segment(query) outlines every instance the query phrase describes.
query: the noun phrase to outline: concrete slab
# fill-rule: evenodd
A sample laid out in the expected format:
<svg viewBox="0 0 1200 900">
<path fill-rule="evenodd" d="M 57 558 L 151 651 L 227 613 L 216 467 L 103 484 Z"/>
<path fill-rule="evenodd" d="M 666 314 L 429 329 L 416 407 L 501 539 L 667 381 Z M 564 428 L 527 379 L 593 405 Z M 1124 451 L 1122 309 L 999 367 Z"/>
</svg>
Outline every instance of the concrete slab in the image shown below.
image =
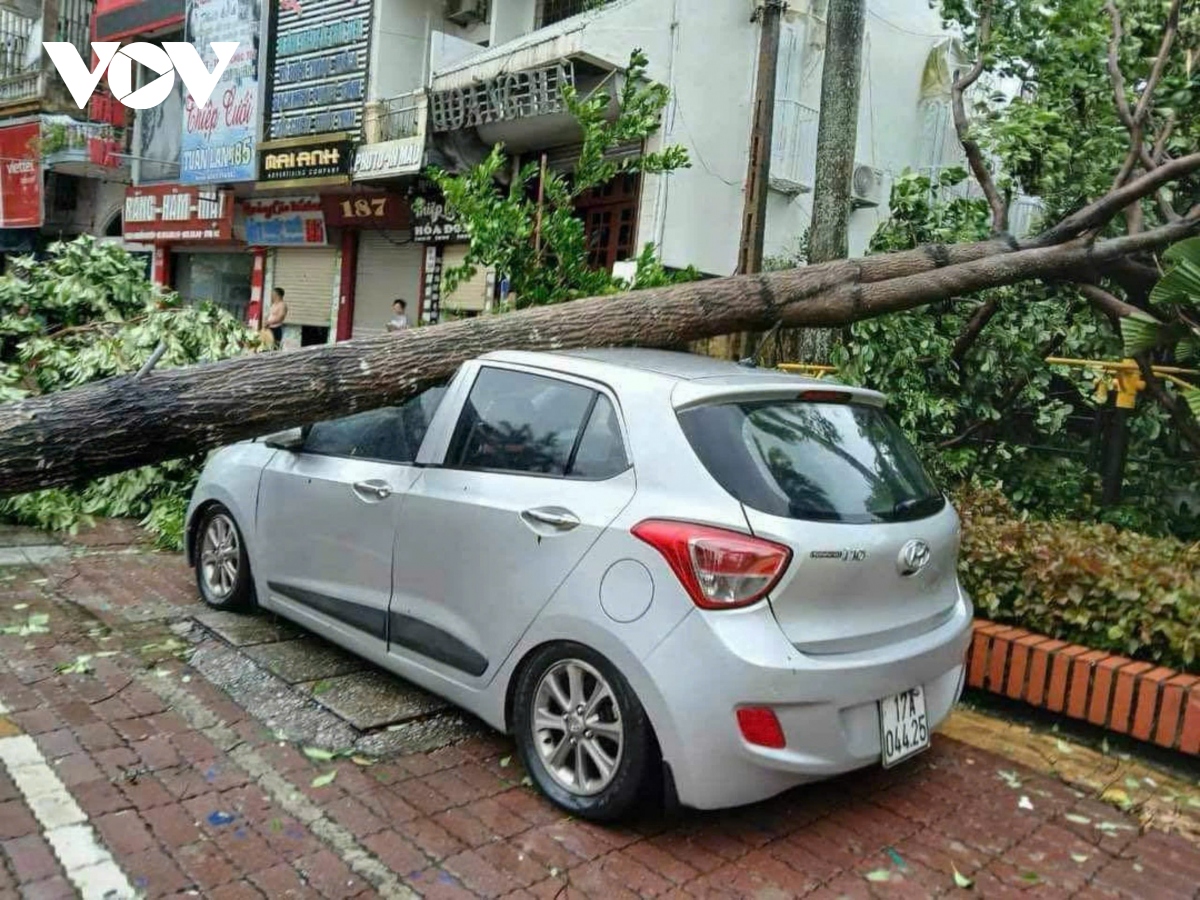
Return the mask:
<svg viewBox="0 0 1200 900">
<path fill-rule="evenodd" d="M 45 532 L 22 526 L 0 523 L 0 548 L 8 548 L 30 546 L 45 546 L 53 544 L 54 540 Z"/>
<path fill-rule="evenodd" d="M 235 647 L 240 647 L 271 643 L 295 639 L 301 635 L 301 631 L 287 622 L 268 613 L 245 614 L 214 610 L 206 610 L 194 616 L 195 620 Z"/>
<path fill-rule="evenodd" d="M 304 637 L 299 639 L 246 647 L 244 651 L 248 656 L 290 684 L 333 678 L 365 669 L 369 664 L 316 638 Z"/>
<path fill-rule="evenodd" d="M 36 566 L 67 558 L 71 554 L 68 549 L 60 545 L 43 545 L 0 546 L 0 566 Z M 42 540 L 46 539 L 43 534 Z"/>
<path fill-rule="evenodd" d="M 399 678 L 378 670 L 364 672 L 320 680 L 300 686 L 310 692 L 316 701 L 361 731 L 365 731 L 399 723 L 447 709 L 451 706 L 445 701 Z"/>
</svg>

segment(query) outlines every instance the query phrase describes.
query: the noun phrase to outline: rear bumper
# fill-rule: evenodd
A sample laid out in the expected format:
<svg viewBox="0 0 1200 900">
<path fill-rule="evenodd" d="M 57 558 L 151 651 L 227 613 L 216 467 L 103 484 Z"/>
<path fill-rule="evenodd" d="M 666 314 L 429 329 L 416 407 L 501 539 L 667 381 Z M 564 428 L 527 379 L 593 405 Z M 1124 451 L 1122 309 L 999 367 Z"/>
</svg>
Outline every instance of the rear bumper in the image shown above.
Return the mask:
<svg viewBox="0 0 1200 900">
<path fill-rule="evenodd" d="M 969 600 L 963 595 L 949 620 L 930 632 L 873 650 L 817 657 L 802 655 L 787 641 L 766 604 L 742 612 L 690 614 L 644 662 L 661 695 L 670 721 L 656 725 L 671 732 L 662 743 L 682 804 L 703 809 L 740 805 L 764 799 L 801 783 L 880 763 L 881 753 L 877 700 L 919 685 L 924 687 L 930 729 L 944 720 L 961 693 L 973 611 Z M 783 749 L 770 749 L 745 743 L 736 724 L 736 709 L 746 705 L 769 706 L 776 712 L 787 742 Z"/>
</svg>

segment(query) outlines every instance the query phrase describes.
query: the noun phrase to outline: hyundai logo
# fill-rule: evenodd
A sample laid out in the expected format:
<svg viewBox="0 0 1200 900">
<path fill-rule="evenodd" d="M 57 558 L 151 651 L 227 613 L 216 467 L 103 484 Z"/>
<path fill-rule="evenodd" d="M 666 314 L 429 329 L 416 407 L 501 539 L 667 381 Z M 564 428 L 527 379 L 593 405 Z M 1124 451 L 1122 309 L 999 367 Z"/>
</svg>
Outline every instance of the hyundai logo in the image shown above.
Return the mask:
<svg viewBox="0 0 1200 900">
<path fill-rule="evenodd" d="M 897 561 L 897 569 L 902 576 L 911 576 L 923 569 L 929 562 L 931 555 L 931 550 L 928 544 L 923 540 L 915 539 L 907 542 L 901 549 Z"/>
</svg>

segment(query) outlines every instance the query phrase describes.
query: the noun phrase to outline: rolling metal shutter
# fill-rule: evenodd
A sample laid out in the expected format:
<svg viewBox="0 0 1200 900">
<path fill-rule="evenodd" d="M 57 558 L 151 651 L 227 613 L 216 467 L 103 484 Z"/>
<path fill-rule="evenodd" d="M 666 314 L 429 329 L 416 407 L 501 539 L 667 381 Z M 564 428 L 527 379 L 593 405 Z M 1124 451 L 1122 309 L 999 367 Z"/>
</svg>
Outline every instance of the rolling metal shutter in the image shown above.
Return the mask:
<svg viewBox="0 0 1200 900">
<path fill-rule="evenodd" d="M 284 299 L 289 309 L 285 325 L 305 325 L 330 327 L 335 294 L 338 288 L 338 252 L 336 248 L 317 247 L 313 248 L 281 248 L 276 251 L 272 282 L 272 287 L 282 287 L 285 291 Z"/>
<path fill-rule="evenodd" d="M 471 279 L 461 282 L 454 293 L 450 294 L 443 292 L 441 299 L 441 308 L 443 316 L 452 315 L 457 311 L 483 311 L 488 297 L 489 269 L 478 265 L 475 275 Z M 468 244 L 452 244 L 444 247 L 442 267 L 443 274 L 450 269 L 462 265 L 468 249 Z"/>
<path fill-rule="evenodd" d="M 407 231 L 384 232 L 372 229 L 359 231 L 352 334 L 355 338 L 385 333 L 385 326 L 392 316 L 391 303 L 398 298 L 407 301 L 407 314 L 410 325 L 416 325 L 419 303 L 421 271 L 424 247 L 411 241 L 411 233 Z"/>
</svg>

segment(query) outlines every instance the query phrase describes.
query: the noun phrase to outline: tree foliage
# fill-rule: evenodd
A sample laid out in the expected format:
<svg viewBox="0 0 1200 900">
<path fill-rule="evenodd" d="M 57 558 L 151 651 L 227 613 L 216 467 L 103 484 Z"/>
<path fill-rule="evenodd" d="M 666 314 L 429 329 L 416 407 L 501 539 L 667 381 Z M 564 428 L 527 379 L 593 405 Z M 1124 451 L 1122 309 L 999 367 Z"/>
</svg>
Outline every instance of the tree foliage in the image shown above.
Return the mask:
<svg viewBox="0 0 1200 900">
<path fill-rule="evenodd" d="M 185 305 L 176 294 L 162 292 L 148 281 L 143 265 L 121 248 L 86 236 L 51 245 L 45 258 L 21 257 L 10 260 L 10 272 L 0 279 L 0 397 L 6 400 L 60 391 L 112 376 L 136 372 L 162 343 L 166 348 L 157 365 L 166 368 L 220 360 L 258 347 L 258 337 L 226 311 L 210 303 Z M 0 517 L 53 530 L 72 530 L 94 516 L 139 517 L 164 546 L 180 546 L 183 514 L 203 458 L 192 458 L 166 462 L 100 478 L 72 489 L 50 489 L 0 500 Z"/>
<path fill-rule="evenodd" d="M 666 86 L 646 81 L 647 57 L 640 51 L 634 51 L 621 78 L 615 101 L 603 84 L 584 97 L 570 84 L 562 89 L 564 102 L 583 133 L 578 161 L 569 175 L 548 169 L 541 181 L 541 204 L 537 195 L 540 165 L 537 160 L 523 164 L 505 193 L 498 184 L 512 165 L 502 145 L 497 144 L 483 161 L 460 175 L 433 168 L 428 172 L 444 194 L 449 210 L 466 225 L 471 237 L 465 263 L 444 273 L 447 292 L 474 275 L 479 266 L 492 267 L 502 276 L 507 276 L 520 308 L 615 292 L 632 286 L 600 269 L 589 267 L 584 224 L 575 211 L 576 201 L 589 191 L 622 175 L 666 173 L 689 165 L 685 149 L 673 145 L 629 159 L 614 159 L 610 152 L 627 143 L 643 142 L 657 132 L 670 95 Z M 656 260 L 653 246 L 647 243 L 637 258 L 637 287 L 653 287 L 697 277 L 696 272 L 668 273 Z"/>
</svg>

